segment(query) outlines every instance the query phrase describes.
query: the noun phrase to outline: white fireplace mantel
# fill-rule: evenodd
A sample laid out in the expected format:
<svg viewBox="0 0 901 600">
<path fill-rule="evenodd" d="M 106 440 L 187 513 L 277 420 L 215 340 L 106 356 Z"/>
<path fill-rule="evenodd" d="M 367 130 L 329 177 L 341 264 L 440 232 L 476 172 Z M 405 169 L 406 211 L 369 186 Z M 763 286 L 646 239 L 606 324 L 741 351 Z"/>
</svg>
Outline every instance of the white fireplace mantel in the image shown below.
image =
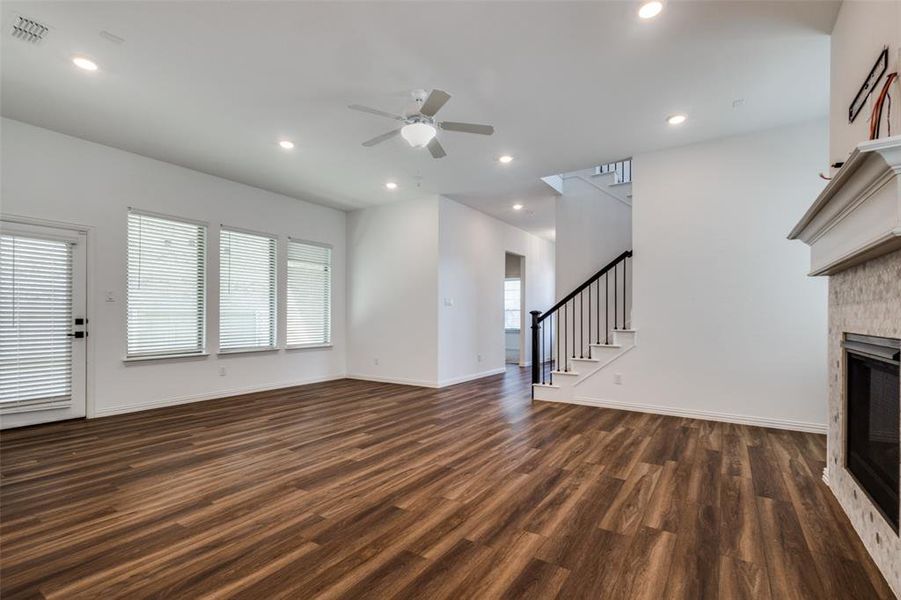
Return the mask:
<svg viewBox="0 0 901 600">
<path fill-rule="evenodd" d="M 830 275 L 901 248 L 901 148 L 901 136 L 893 136 L 860 144 L 818 197 L 789 235 L 788 239 L 800 239 L 811 247 L 811 275 Z"/>
</svg>

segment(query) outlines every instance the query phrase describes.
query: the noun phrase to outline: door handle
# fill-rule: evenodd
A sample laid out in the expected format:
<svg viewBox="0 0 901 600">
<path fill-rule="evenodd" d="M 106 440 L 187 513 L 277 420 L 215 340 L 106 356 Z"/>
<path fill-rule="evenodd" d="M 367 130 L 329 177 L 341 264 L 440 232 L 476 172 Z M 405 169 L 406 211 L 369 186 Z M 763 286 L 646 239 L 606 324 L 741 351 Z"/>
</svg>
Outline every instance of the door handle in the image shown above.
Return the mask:
<svg viewBox="0 0 901 600">
<path fill-rule="evenodd" d="M 78 339 L 85 338 L 87 334 L 87 333 L 83 331 L 79 331 L 77 332 L 69 333 L 68 332 L 67 337 L 72 337 Z"/>
</svg>

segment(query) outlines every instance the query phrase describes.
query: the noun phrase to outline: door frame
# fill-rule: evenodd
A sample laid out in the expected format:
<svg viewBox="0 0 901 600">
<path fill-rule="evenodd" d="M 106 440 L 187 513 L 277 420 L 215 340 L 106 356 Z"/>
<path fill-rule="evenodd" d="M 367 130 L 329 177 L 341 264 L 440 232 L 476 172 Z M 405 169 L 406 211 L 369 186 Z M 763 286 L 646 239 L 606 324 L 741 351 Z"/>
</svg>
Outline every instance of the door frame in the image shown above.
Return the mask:
<svg viewBox="0 0 901 600">
<path fill-rule="evenodd" d="M 86 253 L 85 280 L 85 318 L 87 319 L 89 335 L 85 339 L 86 349 L 85 382 L 85 399 L 86 419 L 93 419 L 96 415 L 94 381 L 95 383 L 95 359 L 93 338 L 90 334 L 94 329 L 95 322 L 94 307 L 94 266 L 95 262 L 94 249 L 94 238 L 96 231 L 95 226 L 12 214 L 2 213 L 0 219 L 9 223 L 30 226 L 47 227 L 68 230 L 85 236 Z"/>
</svg>

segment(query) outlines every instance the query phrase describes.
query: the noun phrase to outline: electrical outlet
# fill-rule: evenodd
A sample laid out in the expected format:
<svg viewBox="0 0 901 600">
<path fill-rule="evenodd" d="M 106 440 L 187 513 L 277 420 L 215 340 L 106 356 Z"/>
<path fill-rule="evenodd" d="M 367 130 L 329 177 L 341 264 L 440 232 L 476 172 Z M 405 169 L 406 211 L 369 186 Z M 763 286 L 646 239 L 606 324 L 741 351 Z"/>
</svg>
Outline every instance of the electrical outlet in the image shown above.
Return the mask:
<svg viewBox="0 0 901 600">
<path fill-rule="evenodd" d="M 115 298 L 114 293 L 113 291 L 107 291 L 105 295 L 105 301 L 108 302 L 115 302 Z"/>
<path fill-rule="evenodd" d="M 621 385 L 622 385 L 622 374 L 620 373 L 615 373 L 614 376 L 614 384 Z"/>
<path fill-rule="evenodd" d="M 373 363 L 375 366 L 379 366 L 379 358 L 375 357 L 377 358 L 373 358 Z"/>
<path fill-rule="evenodd" d="M 482 354 L 478 354 L 477 356 L 477 360 L 478 362 L 482 362 L 483 360 L 483 358 Z"/>
<path fill-rule="evenodd" d="M 227 374 L 227 372 L 226 367 L 220 367 L 219 370 L 219 376 L 226 376 Z"/>
</svg>

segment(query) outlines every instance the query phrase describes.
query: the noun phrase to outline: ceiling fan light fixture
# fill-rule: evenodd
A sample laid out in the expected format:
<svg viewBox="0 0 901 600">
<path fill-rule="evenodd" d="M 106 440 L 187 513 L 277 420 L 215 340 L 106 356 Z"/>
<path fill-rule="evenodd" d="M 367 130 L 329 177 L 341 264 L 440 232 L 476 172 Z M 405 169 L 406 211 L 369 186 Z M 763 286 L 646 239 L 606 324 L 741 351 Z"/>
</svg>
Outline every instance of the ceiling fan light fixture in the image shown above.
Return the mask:
<svg viewBox="0 0 901 600">
<path fill-rule="evenodd" d="M 426 147 L 436 134 L 436 128 L 431 124 L 423 122 L 415 122 L 402 126 L 400 134 L 413 148 L 421 148 Z"/>
</svg>

